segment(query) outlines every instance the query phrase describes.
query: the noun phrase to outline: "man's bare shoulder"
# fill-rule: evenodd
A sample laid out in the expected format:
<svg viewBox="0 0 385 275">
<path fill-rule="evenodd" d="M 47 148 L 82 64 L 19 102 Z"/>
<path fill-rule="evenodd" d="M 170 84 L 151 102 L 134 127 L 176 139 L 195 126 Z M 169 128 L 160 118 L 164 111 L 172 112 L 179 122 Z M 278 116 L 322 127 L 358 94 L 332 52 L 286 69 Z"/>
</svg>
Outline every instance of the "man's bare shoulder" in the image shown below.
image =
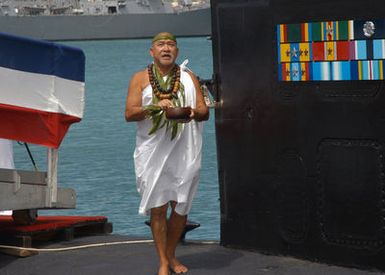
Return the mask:
<svg viewBox="0 0 385 275">
<path fill-rule="evenodd" d="M 137 72 L 133 75 L 132 80 L 134 81 L 143 82 L 147 80 L 148 80 L 148 74 L 147 69 L 143 69 L 143 70 Z"/>
<path fill-rule="evenodd" d="M 130 84 L 130 87 L 137 87 L 140 91 L 144 89 L 148 84 L 149 86 L 149 79 L 147 69 L 145 69 L 135 73 L 132 77 Z"/>
<path fill-rule="evenodd" d="M 199 83 L 199 81 L 197 77 L 191 70 L 187 70 L 187 72 L 190 76 L 193 81 L 193 82 L 198 83 Z"/>
</svg>

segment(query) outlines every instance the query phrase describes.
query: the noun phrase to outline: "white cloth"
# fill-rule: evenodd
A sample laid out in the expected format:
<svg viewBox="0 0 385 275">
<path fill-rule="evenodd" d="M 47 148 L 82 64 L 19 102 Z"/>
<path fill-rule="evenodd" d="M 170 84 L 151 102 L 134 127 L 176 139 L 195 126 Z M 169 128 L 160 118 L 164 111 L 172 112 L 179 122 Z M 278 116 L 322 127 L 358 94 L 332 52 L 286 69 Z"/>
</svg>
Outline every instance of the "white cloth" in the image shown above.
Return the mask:
<svg viewBox="0 0 385 275">
<path fill-rule="evenodd" d="M 3 139 L 0 138 L 0 168 L 13 169 L 14 169 L 13 150 L 13 145 L 11 140 Z M 7 210 L 5 211 L 0 211 L 0 215 L 12 215 L 12 211 Z"/>
<path fill-rule="evenodd" d="M 134 158 L 137 186 L 138 191 L 142 197 L 139 208 L 139 214 L 148 215 L 151 208 L 158 207 L 163 205 L 170 201 L 176 201 L 177 203 L 175 210 L 179 215 L 186 215 L 190 211 L 193 198 L 197 189 L 201 164 L 202 134 L 203 127 L 202 122 L 192 121 L 184 124 L 182 129 L 175 138 L 171 141 L 171 130 L 166 131 L 165 127 L 158 129 L 153 135 L 147 135 L 152 126 L 152 121 L 148 119 L 137 122 L 137 127 L 136 148 L 134 154 Z M 185 106 L 190 106 L 195 109 L 196 102 L 195 86 L 190 76 L 186 71 L 185 62 L 181 66 L 181 81 L 184 85 L 186 102 Z M 142 102 L 143 106 L 152 104 L 152 89 L 150 84 L 142 91 Z"/>
<path fill-rule="evenodd" d="M 14 169 L 13 150 L 13 145 L 11 140 L 4 139 L 0 138 L 0 168 L 13 169 Z"/>
</svg>

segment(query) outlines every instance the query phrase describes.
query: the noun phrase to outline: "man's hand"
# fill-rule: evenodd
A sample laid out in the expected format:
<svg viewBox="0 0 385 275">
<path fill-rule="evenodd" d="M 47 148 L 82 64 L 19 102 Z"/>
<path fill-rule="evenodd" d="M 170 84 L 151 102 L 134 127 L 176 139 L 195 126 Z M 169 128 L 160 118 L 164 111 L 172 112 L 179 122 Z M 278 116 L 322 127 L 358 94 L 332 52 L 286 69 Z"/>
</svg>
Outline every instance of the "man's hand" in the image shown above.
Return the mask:
<svg viewBox="0 0 385 275">
<path fill-rule="evenodd" d="M 192 108 L 191 107 L 190 120 L 193 119 L 194 119 L 195 115 L 194 109 Z"/>
<path fill-rule="evenodd" d="M 174 106 L 172 102 L 168 99 L 162 99 L 164 100 L 160 100 L 157 104 L 159 106 L 163 109 L 166 109 Z"/>
</svg>

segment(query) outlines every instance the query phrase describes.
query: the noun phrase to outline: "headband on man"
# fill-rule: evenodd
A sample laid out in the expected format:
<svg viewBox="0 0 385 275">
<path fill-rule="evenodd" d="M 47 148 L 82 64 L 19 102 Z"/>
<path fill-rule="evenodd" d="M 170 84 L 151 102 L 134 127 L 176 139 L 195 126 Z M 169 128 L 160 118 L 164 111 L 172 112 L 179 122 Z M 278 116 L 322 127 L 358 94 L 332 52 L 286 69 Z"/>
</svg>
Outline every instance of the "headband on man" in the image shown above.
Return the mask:
<svg viewBox="0 0 385 275">
<path fill-rule="evenodd" d="M 153 43 L 159 40 L 171 40 L 175 42 L 177 42 L 175 36 L 169 33 L 161 33 L 157 34 L 152 40 L 152 44 Z"/>
</svg>

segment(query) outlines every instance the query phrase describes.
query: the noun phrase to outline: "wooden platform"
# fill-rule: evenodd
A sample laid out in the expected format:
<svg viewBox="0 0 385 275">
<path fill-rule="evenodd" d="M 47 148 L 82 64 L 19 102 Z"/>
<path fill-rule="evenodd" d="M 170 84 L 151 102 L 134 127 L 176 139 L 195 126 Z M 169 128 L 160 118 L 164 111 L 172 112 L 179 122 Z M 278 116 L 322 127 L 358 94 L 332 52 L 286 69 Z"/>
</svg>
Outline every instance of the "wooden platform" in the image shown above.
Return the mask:
<svg viewBox="0 0 385 275">
<path fill-rule="evenodd" d="M 19 225 L 15 224 L 11 216 L 0 216 L 0 244 L 5 245 L 14 245 L 28 248 L 43 241 L 54 241 L 71 240 L 75 237 L 99 234 L 107 234 L 112 232 L 112 223 L 107 222 L 107 217 L 103 216 L 42 216 L 38 217 L 36 223 L 29 225 Z"/>
</svg>

